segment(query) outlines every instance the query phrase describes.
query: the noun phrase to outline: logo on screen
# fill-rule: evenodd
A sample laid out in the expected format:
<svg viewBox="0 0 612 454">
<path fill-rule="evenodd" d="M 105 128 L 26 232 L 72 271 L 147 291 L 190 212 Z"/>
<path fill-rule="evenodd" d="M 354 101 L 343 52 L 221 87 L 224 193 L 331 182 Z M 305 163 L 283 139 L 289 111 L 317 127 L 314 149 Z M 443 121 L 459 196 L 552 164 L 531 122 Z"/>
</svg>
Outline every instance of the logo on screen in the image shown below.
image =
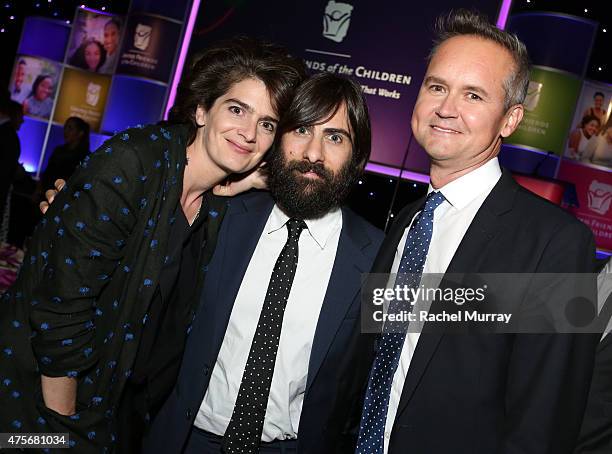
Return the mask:
<svg viewBox="0 0 612 454">
<path fill-rule="evenodd" d="M 601 183 L 594 179 L 589 186 L 588 195 L 588 203 L 589 209 L 601 215 L 605 215 L 608 211 L 612 202 L 612 185 Z"/>
<path fill-rule="evenodd" d="M 342 42 L 346 35 L 350 24 L 351 14 L 354 7 L 350 4 L 338 2 L 330 0 L 326 6 L 323 21 L 323 36 L 336 42 Z"/>
<path fill-rule="evenodd" d="M 543 84 L 538 82 L 530 81 L 528 87 L 527 94 L 524 103 L 524 107 L 527 111 L 531 111 L 535 110 L 539 102 L 542 88 Z"/>
<path fill-rule="evenodd" d="M 90 82 L 87 87 L 86 99 L 86 103 L 94 108 L 98 104 L 100 96 L 101 89 L 101 85 Z"/>
<path fill-rule="evenodd" d="M 134 47 L 140 50 L 145 51 L 148 47 L 150 43 L 150 39 L 152 30 L 152 27 L 147 25 L 142 24 L 138 24 L 136 27 L 134 37 Z"/>
</svg>

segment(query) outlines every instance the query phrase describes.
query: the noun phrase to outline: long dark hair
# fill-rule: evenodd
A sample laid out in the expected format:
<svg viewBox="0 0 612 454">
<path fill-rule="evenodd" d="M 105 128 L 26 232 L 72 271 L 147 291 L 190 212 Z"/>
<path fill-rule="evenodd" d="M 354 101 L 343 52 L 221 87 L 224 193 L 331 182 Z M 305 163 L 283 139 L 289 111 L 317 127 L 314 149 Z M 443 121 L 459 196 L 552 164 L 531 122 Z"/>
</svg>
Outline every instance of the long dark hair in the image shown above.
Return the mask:
<svg viewBox="0 0 612 454">
<path fill-rule="evenodd" d="M 281 117 L 291 102 L 294 90 L 305 78 L 305 69 L 302 62 L 290 56 L 284 48 L 273 43 L 245 37 L 236 37 L 217 44 L 204 51 L 187 69 L 178 88 L 176 100 L 169 114 L 169 123 L 182 123 L 188 126 L 189 145 L 194 141 L 198 126 L 195 120 L 195 113 L 198 106 L 202 106 L 205 110 L 209 110 L 218 98 L 228 92 L 233 85 L 249 78 L 261 80 L 265 85 L 271 97 L 271 103 L 277 114 Z"/>
<path fill-rule="evenodd" d="M 84 120 L 79 117 L 71 116 L 64 122 L 64 128 L 69 122 L 73 124 L 79 131 L 83 133 L 80 141 L 76 148 L 88 154 L 90 150 L 90 125 Z"/>
<path fill-rule="evenodd" d="M 85 51 L 86 47 L 93 43 L 98 46 L 100 53 L 100 61 L 95 69 L 96 73 L 101 66 L 105 63 L 107 54 L 104 48 L 103 44 L 94 38 L 92 38 L 84 41 L 77 49 L 69 60 L 69 64 L 76 66 L 83 69 L 89 69 L 85 57 Z"/>
</svg>

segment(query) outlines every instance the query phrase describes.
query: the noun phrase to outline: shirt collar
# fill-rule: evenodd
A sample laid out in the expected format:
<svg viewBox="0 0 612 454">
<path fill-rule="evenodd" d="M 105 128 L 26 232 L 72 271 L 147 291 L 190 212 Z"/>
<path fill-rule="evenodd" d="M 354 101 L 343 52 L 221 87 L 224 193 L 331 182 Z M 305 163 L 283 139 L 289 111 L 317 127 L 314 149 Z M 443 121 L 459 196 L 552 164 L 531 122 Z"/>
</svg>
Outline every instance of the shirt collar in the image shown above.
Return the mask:
<svg viewBox="0 0 612 454">
<path fill-rule="evenodd" d="M 498 159 L 499 158 L 495 157 L 476 169 L 443 186 L 440 190 L 448 202 L 455 208 L 460 210 L 465 207 L 476 198 L 483 193 L 488 193 L 495 186 L 502 174 Z M 430 183 L 428 190 L 428 194 L 434 190 Z"/>
<path fill-rule="evenodd" d="M 305 221 L 309 234 L 321 249 L 324 249 L 329 239 L 341 224 L 342 218 L 342 214 L 340 208 L 336 208 L 318 219 L 306 219 Z M 282 229 L 290 218 L 275 204 L 271 213 L 267 227 L 266 233 L 269 234 Z"/>
</svg>

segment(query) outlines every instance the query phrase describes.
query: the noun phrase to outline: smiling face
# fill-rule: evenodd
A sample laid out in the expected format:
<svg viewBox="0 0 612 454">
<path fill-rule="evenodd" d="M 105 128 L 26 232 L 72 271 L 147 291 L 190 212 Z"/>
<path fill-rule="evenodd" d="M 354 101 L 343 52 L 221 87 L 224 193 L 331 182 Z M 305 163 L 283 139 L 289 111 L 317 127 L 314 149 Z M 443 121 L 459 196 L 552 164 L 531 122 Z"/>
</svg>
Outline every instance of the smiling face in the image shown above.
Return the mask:
<svg viewBox="0 0 612 454">
<path fill-rule="evenodd" d="M 119 30 L 115 23 L 110 22 L 105 25 L 104 30 L 103 44 L 106 51 L 109 56 L 113 54 L 116 50 L 118 45 L 119 39 Z"/>
<path fill-rule="evenodd" d="M 51 95 L 53 88 L 53 83 L 50 77 L 45 77 L 38 85 L 36 89 L 35 96 L 40 102 L 46 99 Z"/>
<path fill-rule="evenodd" d="M 85 47 L 84 53 L 85 61 L 89 70 L 95 71 L 100 63 L 101 57 L 100 47 L 96 43 L 92 42 Z"/>
<path fill-rule="evenodd" d="M 201 106 L 196 109 L 196 121 L 200 127 L 197 131 L 194 143 L 206 153 L 210 161 L 219 168 L 228 173 L 241 173 L 251 169 L 260 162 L 263 156 L 273 143 L 278 119 L 277 115 L 272 106 L 270 96 L 264 83 L 257 79 L 245 79 L 233 85 L 227 92 L 216 100 L 208 112 Z"/>
<path fill-rule="evenodd" d="M 599 95 L 598 95 L 594 97 L 594 107 L 597 109 L 601 109 L 603 105 L 604 100 L 603 96 Z"/>
<path fill-rule="evenodd" d="M 481 165 L 498 154 L 502 137 L 507 137 L 515 130 L 522 117 L 522 106 L 511 107 L 507 113 L 504 109 L 505 90 L 503 84 L 515 66 L 512 57 L 504 48 L 493 42 L 472 36 L 458 36 L 449 39 L 440 45 L 430 62 L 414 108 L 411 125 L 415 138 L 432 159 L 432 166 L 443 167 L 451 172 L 458 172 Z"/>
<path fill-rule="evenodd" d="M 593 135 L 596 134 L 599 128 L 599 122 L 596 120 L 592 120 L 590 121 L 584 125 L 583 130 L 586 137 L 589 138 Z"/>
</svg>

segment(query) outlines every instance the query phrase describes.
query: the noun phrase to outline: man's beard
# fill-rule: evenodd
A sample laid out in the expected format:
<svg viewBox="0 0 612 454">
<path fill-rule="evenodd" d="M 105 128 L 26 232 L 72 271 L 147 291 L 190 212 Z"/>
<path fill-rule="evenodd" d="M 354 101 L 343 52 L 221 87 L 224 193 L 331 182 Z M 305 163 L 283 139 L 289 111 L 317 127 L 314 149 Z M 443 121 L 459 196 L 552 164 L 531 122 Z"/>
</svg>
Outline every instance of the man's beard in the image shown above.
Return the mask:
<svg viewBox="0 0 612 454">
<path fill-rule="evenodd" d="M 305 219 L 315 219 L 323 216 L 338 206 L 345 200 L 360 172 L 350 160 L 336 173 L 326 169 L 322 163 L 312 163 L 306 160 L 287 161 L 282 150 L 278 149 L 272 152 L 268 160 L 268 185 L 274 199 L 279 206 L 290 218 Z M 308 172 L 314 172 L 319 178 L 314 179 L 304 176 Z"/>
</svg>

